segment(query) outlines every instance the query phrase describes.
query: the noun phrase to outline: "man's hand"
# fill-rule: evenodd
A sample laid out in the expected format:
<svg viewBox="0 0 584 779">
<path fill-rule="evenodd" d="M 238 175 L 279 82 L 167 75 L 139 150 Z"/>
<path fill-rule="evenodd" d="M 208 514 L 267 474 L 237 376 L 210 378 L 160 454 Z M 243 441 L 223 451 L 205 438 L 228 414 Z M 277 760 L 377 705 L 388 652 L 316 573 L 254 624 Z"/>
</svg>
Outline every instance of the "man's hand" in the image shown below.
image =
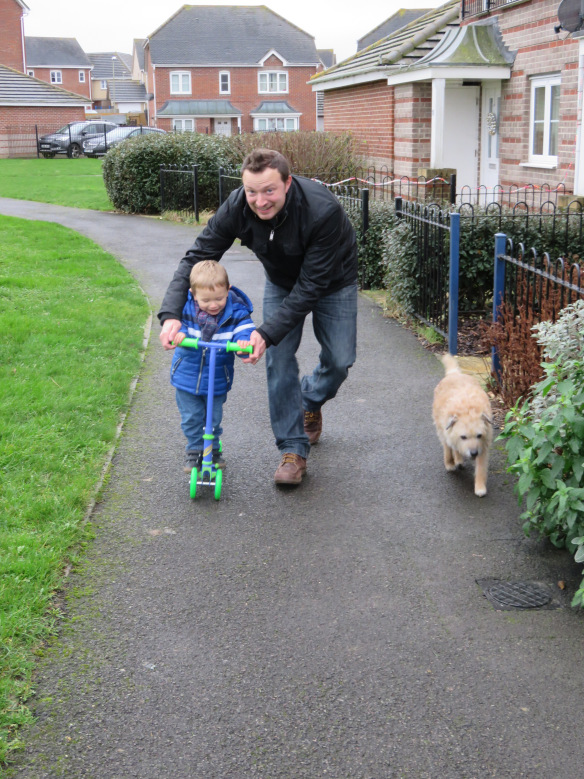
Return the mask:
<svg viewBox="0 0 584 779">
<path fill-rule="evenodd" d="M 253 347 L 253 353 L 248 357 L 243 359 L 242 362 L 247 363 L 256 364 L 262 357 L 266 349 L 266 343 L 258 331 L 254 330 L 250 336 L 250 343 Z"/>
<path fill-rule="evenodd" d="M 171 350 L 175 348 L 172 343 L 181 326 L 181 321 L 174 319 L 167 319 L 163 324 L 161 332 L 159 336 L 161 343 L 165 350 Z"/>
</svg>

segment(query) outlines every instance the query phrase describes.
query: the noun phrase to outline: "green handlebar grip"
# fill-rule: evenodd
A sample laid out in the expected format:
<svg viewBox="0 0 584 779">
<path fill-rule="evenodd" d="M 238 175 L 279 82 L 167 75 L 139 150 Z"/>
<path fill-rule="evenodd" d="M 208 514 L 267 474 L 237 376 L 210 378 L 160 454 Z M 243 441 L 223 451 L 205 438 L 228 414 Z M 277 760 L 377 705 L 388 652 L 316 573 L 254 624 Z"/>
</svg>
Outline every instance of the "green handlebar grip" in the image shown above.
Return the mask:
<svg viewBox="0 0 584 779">
<path fill-rule="evenodd" d="M 240 347 L 234 342 L 226 342 L 225 346 L 227 352 L 245 352 L 250 354 L 253 353 L 253 346 L 251 345 L 244 347 Z"/>
<path fill-rule="evenodd" d="M 197 338 L 191 338 L 185 337 L 187 338 L 184 338 L 180 345 L 181 346 L 196 348 L 198 348 L 198 343 L 199 339 Z"/>
</svg>

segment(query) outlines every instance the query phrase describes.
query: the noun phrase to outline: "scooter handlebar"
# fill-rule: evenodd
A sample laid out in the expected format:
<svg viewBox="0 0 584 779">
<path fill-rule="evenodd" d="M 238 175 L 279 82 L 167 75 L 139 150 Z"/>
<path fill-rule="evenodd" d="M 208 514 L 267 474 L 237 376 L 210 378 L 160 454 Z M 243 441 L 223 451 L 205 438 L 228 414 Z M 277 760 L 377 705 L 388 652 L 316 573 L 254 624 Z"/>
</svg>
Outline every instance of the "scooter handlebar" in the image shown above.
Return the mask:
<svg viewBox="0 0 584 779">
<path fill-rule="evenodd" d="M 214 348 L 219 349 L 223 348 L 228 352 L 243 352 L 251 354 L 253 353 L 253 346 L 241 347 L 235 342 L 228 341 L 224 342 L 220 342 L 216 341 L 212 342 L 206 342 L 202 341 L 198 338 L 189 338 L 187 337 L 178 345 L 182 347 L 188 347 L 197 349 L 200 345 L 203 348 Z"/>
</svg>

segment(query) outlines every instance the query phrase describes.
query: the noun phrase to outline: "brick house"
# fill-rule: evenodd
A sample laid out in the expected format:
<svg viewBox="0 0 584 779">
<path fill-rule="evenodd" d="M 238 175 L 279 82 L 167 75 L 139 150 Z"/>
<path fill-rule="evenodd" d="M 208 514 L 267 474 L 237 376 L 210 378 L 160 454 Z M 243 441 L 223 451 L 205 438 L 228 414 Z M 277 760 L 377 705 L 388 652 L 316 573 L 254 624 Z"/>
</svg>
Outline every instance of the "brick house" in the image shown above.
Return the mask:
<svg viewBox="0 0 584 779">
<path fill-rule="evenodd" d="M 558 0 L 466 0 L 461 11 L 460 3 L 450 1 L 311 80 L 315 91 L 325 92 L 325 131 L 349 130 L 362 139 L 366 156 L 376 165 L 385 164 L 394 175 L 413 176 L 451 170 L 457 171 L 457 189 L 516 185 L 565 186 L 567 192 L 584 193 L 584 152 L 580 143 L 582 106 L 578 90 L 583 40 L 556 33 Z"/>
<path fill-rule="evenodd" d="M 272 130 L 315 130 L 317 125 L 316 98 L 307 82 L 322 66 L 312 37 L 264 6 L 184 6 L 144 42 L 145 89 L 149 95 L 149 122 L 166 130 L 193 131 L 218 134 Z"/>
<path fill-rule="evenodd" d="M 92 106 L 89 99 L 33 77 L 26 75 L 26 64 L 23 27 L 23 16 L 29 9 L 22 0 L 0 0 L 0 76 L 0 157 L 31 156 L 36 154 L 36 126 L 54 129 L 70 121 L 86 119 L 86 110 Z"/>
<path fill-rule="evenodd" d="M 92 100 L 91 79 L 92 64 L 75 38 L 60 38 L 34 37 L 26 36 L 25 41 L 26 63 L 26 71 L 28 75 L 88 98 Z"/>
</svg>

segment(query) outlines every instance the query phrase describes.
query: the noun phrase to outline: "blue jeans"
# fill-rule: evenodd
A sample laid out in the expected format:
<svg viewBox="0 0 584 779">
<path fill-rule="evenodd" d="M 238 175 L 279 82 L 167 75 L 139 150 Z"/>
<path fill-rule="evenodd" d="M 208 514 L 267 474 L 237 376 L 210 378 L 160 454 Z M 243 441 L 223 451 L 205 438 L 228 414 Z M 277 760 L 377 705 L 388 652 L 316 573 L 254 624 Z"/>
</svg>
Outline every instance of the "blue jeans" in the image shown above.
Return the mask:
<svg viewBox="0 0 584 779">
<path fill-rule="evenodd" d="M 176 400 L 181 419 L 181 427 L 187 440 L 186 451 L 204 451 L 204 441 L 203 437 L 206 420 L 206 412 L 207 396 L 193 394 L 176 388 Z M 214 397 L 212 421 L 215 438 L 212 445 L 215 451 L 219 451 L 219 440 L 223 431 L 221 425 L 223 413 L 223 406 L 227 398 L 226 394 Z"/>
<path fill-rule="evenodd" d="M 299 368 L 296 356 L 301 340 L 304 320 L 288 333 L 278 345 L 269 347 L 266 352 L 267 381 L 271 424 L 277 446 L 282 453 L 291 452 L 307 458 L 310 447 L 304 428 L 303 410 L 318 411 L 326 401 L 334 397 L 347 375 L 356 358 L 357 285 L 351 285 L 320 299 L 312 312 L 313 330 L 321 348 L 318 363 L 312 374 L 299 379 Z M 262 316 L 266 320 L 275 313 L 289 292 L 266 279 Z"/>
</svg>

